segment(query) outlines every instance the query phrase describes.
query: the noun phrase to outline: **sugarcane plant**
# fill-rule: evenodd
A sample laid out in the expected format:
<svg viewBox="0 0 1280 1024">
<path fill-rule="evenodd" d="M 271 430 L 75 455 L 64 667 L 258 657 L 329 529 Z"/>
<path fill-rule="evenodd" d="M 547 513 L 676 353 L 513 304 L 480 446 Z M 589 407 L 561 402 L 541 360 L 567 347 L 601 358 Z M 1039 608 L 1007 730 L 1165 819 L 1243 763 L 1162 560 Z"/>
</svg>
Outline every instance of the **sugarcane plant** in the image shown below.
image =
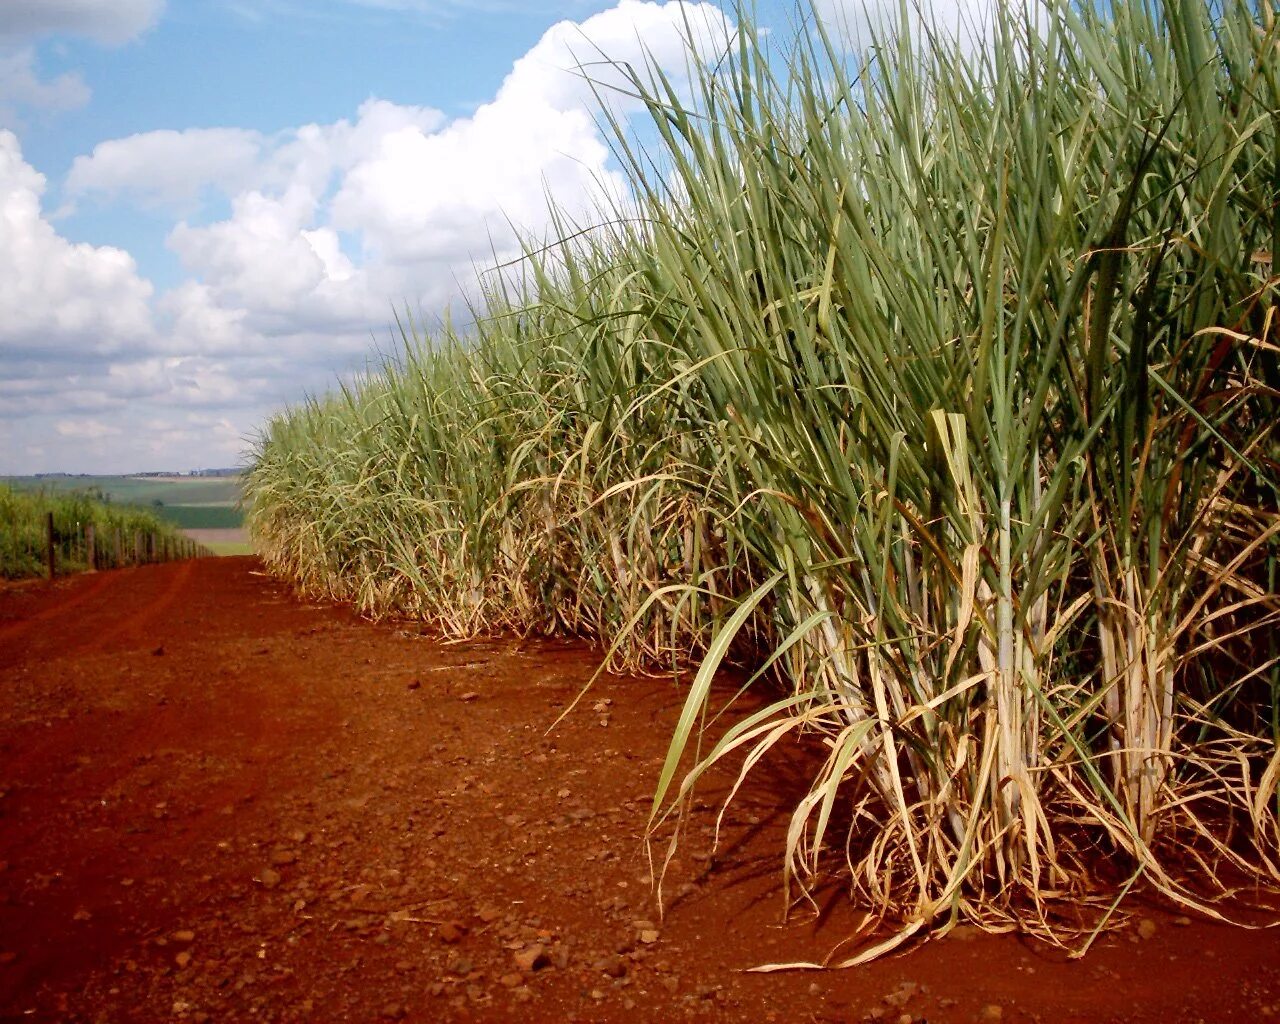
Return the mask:
<svg viewBox="0 0 1280 1024">
<path fill-rule="evenodd" d="M 745 9 L 713 60 L 691 43 L 687 77 L 654 64 L 622 71 L 650 117 L 639 137 L 604 104 L 602 118 L 630 187 L 592 226 L 554 219 L 562 244 L 531 240 L 525 261 L 485 276 L 467 328 L 423 336 L 405 320 L 403 358 L 337 394 L 284 412 L 265 428 L 249 480 L 250 523 L 270 565 L 308 590 L 356 603 L 367 613 L 413 615 L 456 637 L 498 630 L 573 634 L 595 639 L 614 668 L 686 671 L 687 698 L 655 789 L 652 834 L 664 836 L 707 771 L 736 769 L 739 783 L 767 757 L 795 757 L 812 782 L 793 810 L 783 860 L 791 900 L 840 880 L 873 912 L 859 948 L 832 955 L 831 964 L 854 964 L 961 921 L 1031 932 L 1081 951 L 1138 882 L 1201 912 L 1224 915 L 1230 875 L 1280 884 L 1280 647 L 1277 397 L 1280 392 L 1275 263 L 1280 246 L 1280 28 L 1269 4 L 1183 0 L 1004 0 L 958 35 L 905 3 L 857 51 L 812 13 L 782 50 Z M 717 672 L 731 661 L 772 697 L 708 734 Z"/>
</svg>

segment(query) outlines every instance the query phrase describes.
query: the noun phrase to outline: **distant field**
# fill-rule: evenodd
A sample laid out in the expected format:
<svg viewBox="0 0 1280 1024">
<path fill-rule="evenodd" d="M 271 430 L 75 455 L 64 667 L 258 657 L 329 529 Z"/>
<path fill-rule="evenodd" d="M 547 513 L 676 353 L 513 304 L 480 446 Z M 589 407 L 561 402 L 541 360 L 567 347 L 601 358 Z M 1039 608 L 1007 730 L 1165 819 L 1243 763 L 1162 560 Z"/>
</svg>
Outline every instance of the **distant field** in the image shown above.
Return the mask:
<svg viewBox="0 0 1280 1024">
<path fill-rule="evenodd" d="M 241 512 L 232 505 L 166 505 L 154 509 L 159 515 L 185 530 L 198 529 L 238 529 L 242 524 L 243 518 Z"/>
<path fill-rule="evenodd" d="M 67 492 L 95 492 L 111 503 L 136 505 L 149 508 L 162 518 L 184 529 L 234 529 L 242 526 L 243 518 L 238 506 L 241 495 L 241 477 L 179 477 L 88 476 L 10 477 L 0 479 L 17 489 L 54 493 Z"/>
<path fill-rule="evenodd" d="M 248 540 L 247 532 L 242 528 L 231 529 L 219 528 L 190 528 L 183 531 L 189 537 L 208 548 L 216 555 L 245 555 L 253 553 L 253 549 Z"/>
</svg>

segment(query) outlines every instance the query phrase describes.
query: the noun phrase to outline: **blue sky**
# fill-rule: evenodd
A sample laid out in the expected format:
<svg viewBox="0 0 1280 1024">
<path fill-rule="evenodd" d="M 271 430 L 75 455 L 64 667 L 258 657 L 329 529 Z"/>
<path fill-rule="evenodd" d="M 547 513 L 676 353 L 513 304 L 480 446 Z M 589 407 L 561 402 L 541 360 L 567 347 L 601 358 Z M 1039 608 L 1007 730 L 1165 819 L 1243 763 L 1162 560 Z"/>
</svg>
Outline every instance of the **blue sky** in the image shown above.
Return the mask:
<svg viewBox="0 0 1280 1024">
<path fill-rule="evenodd" d="M 700 46 L 713 46 L 734 24 L 718 4 L 615 0 L 3 0 L 0 4 L 0 473 L 178 470 L 236 464 L 254 431 L 272 412 L 365 365 L 398 305 L 439 315 L 495 247 L 502 258 L 517 253 L 509 222 L 536 233 L 547 226 L 545 195 L 580 215 L 623 186 L 594 120 L 594 100 L 572 69 L 588 39 L 611 56 L 635 61 L 644 47 L 675 74 L 684 65 L 684 24 L 695 24 Z M 789 0 L 761 0 L 760 23 L 784 29 L 795 13 Z M 851 0 L 817 0 L 826 13 Z"/>
</svg>

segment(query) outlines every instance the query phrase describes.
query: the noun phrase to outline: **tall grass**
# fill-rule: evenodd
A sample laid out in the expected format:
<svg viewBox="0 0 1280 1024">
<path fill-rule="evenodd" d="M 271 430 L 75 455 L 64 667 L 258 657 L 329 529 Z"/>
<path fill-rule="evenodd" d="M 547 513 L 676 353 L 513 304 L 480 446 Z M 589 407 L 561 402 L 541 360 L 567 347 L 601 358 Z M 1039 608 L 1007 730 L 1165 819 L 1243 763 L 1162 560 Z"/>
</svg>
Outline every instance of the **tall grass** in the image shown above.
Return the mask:
<svg viewBox="0 0 1280 1024">
<path fill-rule="evenodd" d="M 91 526 L 95 536 L 95 560 L 98 568 L 114 567 L 144 560 L 159 560 L 166 552 L 171 558 L 188 557 L 204 551 L 172 525 L 145 508 L 107 503 L 88 493 L 54 493 L 20 490 L 0 483 L 0 577 L 12 579 L 45 575 L 49 542 L 48 517 L 52 513 L 56 571 L 61 574 L 77 573 L 90 569 L 86 534 Z M 148 538 L 146 551 L 139 550 L 140 538 Z"/>
<path fill-rule="evenodd" d="M 1206 913 L 1240 875 L 1280 882 L 1280 686 L 1276 400 L 1280 381 L 1274 266 L 1280 241 L 1280 37 L 1272 9 L 1246 1 L 1052 2 L 1030 10 L 999 4 L 978 41 L 958 42 L 906 9 L 855 68 L 812 20 L 784 56 L 769 52 L 747 17 L 717 64 L 696 64 L 692 98 L 652 67 L 632 74 L 658 141 L 643 151 L 612 125 L 636 201 L 586 236 L 566 222 L 560 247 L 532 250 L 519 271 L 490 281 L 472 331 L 422 338 L 407 324 L 405 358 L 374 379 L 280 415 L 265 428 L 248 481 L 250 525 L 275 571 L 372 614 L 412 614 L 458 637 L 497 629 L 574 633 L 598 639 L 618 666 L 697 668 L 654 798 L 655 822 L 679 807 L 706 768 L 730 757 L 747 771 L 797 733 L 822 752 L 788 830 L 785 869 L 799 896 L 836 877 L 898 928 L 838 962 L 854 963 L 960 919 L 1064 940 L 1090 932 L 1138 879 Z M 777 696 L 697 756 L 692 742 L 725 658 L 747 663 Z"/>
</svg>

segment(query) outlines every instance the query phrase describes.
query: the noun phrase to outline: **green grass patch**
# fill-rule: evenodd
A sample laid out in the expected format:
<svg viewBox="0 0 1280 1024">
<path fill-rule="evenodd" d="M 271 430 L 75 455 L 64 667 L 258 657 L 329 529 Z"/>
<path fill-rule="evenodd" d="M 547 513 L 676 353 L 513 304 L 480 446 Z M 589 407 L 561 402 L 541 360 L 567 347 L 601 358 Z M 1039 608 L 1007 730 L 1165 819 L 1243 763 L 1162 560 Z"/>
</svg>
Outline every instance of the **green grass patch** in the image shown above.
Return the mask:
<svg viewBox="0 0 1280 1024">
<path fill-rule="evenodd" d="M 243 526 L 243 515 L 240 509 L 234 506 L 212 505 L 164 505 L 154 509 L 155 514 L 162 519 L 183 529 L 233 529 Z"/>
</svg>

